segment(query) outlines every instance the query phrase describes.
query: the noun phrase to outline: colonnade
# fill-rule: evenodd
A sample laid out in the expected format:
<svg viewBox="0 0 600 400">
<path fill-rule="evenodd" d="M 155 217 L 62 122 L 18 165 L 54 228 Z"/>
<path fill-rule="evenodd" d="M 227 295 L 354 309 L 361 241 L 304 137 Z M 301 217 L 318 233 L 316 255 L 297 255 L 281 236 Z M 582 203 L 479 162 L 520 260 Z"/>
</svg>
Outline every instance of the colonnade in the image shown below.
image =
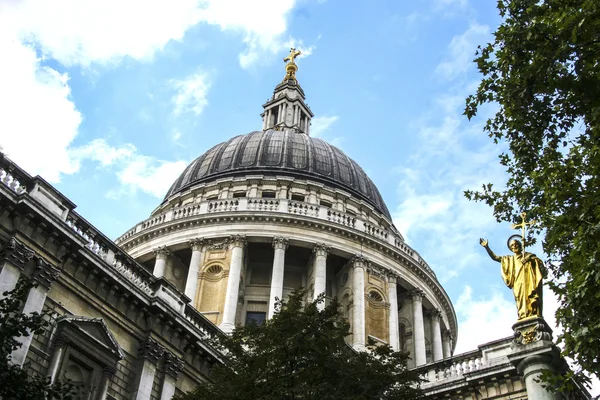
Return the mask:
<svg viewBox="0 0 600 400">
<path fill-rule="evenodd" d="M 437 361 L 451 356 L 452 338 L 449 330 L 442 330 L 442 314 L 438 309 L 427 310 L 424 314 L 423 303 L 425 293 L 419 288 L 410 291 L 405 295 L 411 300 L 413 350 L 412 355 L 416 367 L 427 363 L 425 328 L 425 323 L 429 323 L 431 344 L 431 361 Z M 228 243 L 231 255 L 223 312 L 219 328 L 228 333 L 234 329 L 238 303 L 239 288 L 243 266 L 244 252 L 247 242 L 244 235 L 229 236 Z M 352 272 L 353 311 L 351 317 L 353 334 L 352 345 L 359 350 L 366 347 L 366 320 L 365 289 L 366 273 L 370 267 L 370 261 L 361 255 L 356 255 L 350 261 Z M 272 318 L 275 312 L 276 299 L 281 299 L 283 295 L 286 251 L 288 247 L 288 239 L 281 237 L 273 237 L 274 254 L 267 317 Z M 389 305 L 389 344 L 395 350 L 400 350 L 401 341 L 398 321 L 399 301 L 397 290 L 398 275 L 386 270 L 387 294 Z M 313 248 L 313 300 L 326 291 L 326 275 L 327 257 L 330 251 L 330 246 L 319 242 Z M 205 243 L 202 239 L 196 239 L 189 242 L 192 252 L 184 294 L 191 298 L 195 297 L 198 286 L 198 279 Z M 164 276 L 168 249 L 163 246 L 155 250 L 156 256 L 154 274 L 158 277 Z M 321 311 L 326 305 L 322 301 L 318 306 Z"/>
</svg>

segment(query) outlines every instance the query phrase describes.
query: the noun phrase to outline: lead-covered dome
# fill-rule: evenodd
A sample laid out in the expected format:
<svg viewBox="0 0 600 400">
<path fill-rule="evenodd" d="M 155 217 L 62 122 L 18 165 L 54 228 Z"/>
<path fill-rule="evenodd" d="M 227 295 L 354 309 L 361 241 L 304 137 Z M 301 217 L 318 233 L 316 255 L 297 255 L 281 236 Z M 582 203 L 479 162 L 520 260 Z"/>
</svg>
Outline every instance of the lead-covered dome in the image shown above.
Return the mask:
<svg viewBox="0 0 600 400">
<path fill-rule="evenodd" d="M 189 165 L 171 187 L 165 197 L 165 201 L 173 195 L 194 185 L 220 178 L 250 174 L 288 174 L 298 177 L 309 178 L 348 191 L 367 202 L 391 219 L 390 214 L 377 188 L 359 165 L 339 149 L 318 138 L 311 137 L 306 134 L 273 130 L 252 132 L 248 134 L 234 137 L 228 141 L 218 144 L 196 159 Z"/>
</svg>

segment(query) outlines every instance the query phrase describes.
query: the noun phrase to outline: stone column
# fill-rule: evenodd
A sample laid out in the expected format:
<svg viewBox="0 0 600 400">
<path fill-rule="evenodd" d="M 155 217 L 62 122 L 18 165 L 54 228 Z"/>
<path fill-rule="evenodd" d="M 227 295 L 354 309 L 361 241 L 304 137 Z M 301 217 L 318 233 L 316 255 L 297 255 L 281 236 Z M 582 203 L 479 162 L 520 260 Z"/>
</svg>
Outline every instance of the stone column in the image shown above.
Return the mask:
<svg viewBox="0 0 600 400">
<path fill-rule="evenodd" d="M 442 338 L 443 358 L 447 358 L 451 356 L 452 340 L 452 335 L 450 330 L 446 329 L 442 331 Z"/>
<path fill-rule="evenodd" d="M 398 312 L 397 284 L 397 278 L 395 274 L 390 273 L 387 275 L 388 283 L 388 297 L 390 305 L 389 314 L 389 344 L 394 351 L 399 351 L 399 335 Z"/>
<path fill-rule="evenodd" d="M 316 300 L 318 296 L 326 291 L 326 261 L 327 257 L 330 247 L 325 244 L 321 243 L 316 245 L 313 249 L 314 257 L 314 267 L 313 271 L 314 277 L 314 287 L 313 300 Z M 319 310 L 323 310 L 325 308 L 325 304 L 326 303 L 322 302 L 317 306 Z"/>
<path fill-rule="evenodd" d="M 53 351 L 51 360 L 48 369 L 47 375 L 50 381 L 50 384 L 54 382 L 58 373 L 60 363 L 63 357 L 64 351 L 66 347 L 69 342 L 69 338 L 64 335 L 65 334 L 59 333 L 53 341 Z"/>
<path fill-rule="evenodd" d="M 229 270 L 225 301 L 223 315 L 220 327 L 224 332 L 228 333 L 232 332 L 235 327 L 235 322 L 239 293 L 239 289 L 243 260 L 243 253 L 246 242 L 245 236 L 241 235 L 230 236 L 229 245 L 231 249 L 231 262 Z"/>
<path fill-rule="evenodd" d="M 414 351 L 415 366 L 417 367 L 426 363 L 426 351 L 423 319 L 422 302 L 424 295 L 423 291 L 419 289 L 415 289 L 410 292 L 412 301 L 413 323 Z"/>
<path fill-rule="evenodd" d="M 116 372 L 116 368 L 110 366 L 106 366 L 108 367 L 103 368 L 101 380 L 99 387 L 99 391 L 96 397 L 96 400 L 105 400 L 107 395 L 109 386 L 110 386 L 110 382 L 112 378 Z"/>
<path fill-rule="evenodd" d="M 196 294 L 198 282 L 198 276 L 199 270 L 202 260 L 202 251 L 204 246 L 204 242 L 203 238 L 193 239 L 194 240 L 189 241 L 190 246 L 192 250 L 192 254 L 189 266 L 185 289 L 184 293 L 192 300 L 193 305 Z"/>
<path fill-rule="evenodd" d="M 288 239 L 281 237 L 275 237 L 273 240 L 274 254 L 269 302 L 269 306 L 267 318 L 270 319 L 273 317 L 275 310 L 275 305 L 276 299 L 282 299 L 283 293 L 285 254 L 288 244 Z"/>
<path fill-rule="evenodd" d="M 164 277 L 166 270 L 166 263 L 169 252 L 168 248 L 165 246 L 161 246 L 154 250 L 154 253 L 156 258 L 153 272 L 154 276 L 159 278 Z"/>
<path fill-rule="evenodd" d="M 136 400 L 146 400 L 151 398 L 153 384 L 158 362 L 164 353 L 164 348 L 158 344 L 153 338 L 147 338 L 146 341 L 141 344 L 137 356 L 143 360 L 142 370 L 139 376 L 138 385 L 133 397 Z"/>
<path fill-rule="evenodd" d="M 170 400 L 175 394 L 176 385 L 178 373 L 183 369 L 184 362 L 176 356 L 168 352 L 165 358 L 165 375 L 162 389 L 161 394 L 161 400 Z"/>
<path fill-rule="evenodd" d="M 432 343 L 432 355 L 433 361 L 437 361 L 442 359 L 443 357 L 442 340 L 440 322 L 441 317 L 441 313 L 438 309 L 434 309 L 428 313 L 430 320 L 431 325 Z"/>
<path fill-rule="evenodd" d="M 0 299 L 4 298 L 3 293 L 5 292 L 12 291 L 15 287 L 22 271 L 28 261 L 34 256 L 34 252 L 22 243 L 18 242 L 15 238 L 11 238 L 5 245 L 0 256 Z"/>
<path fill-rule="evenodd" d="M 369 263 L 362 255 L 355 255 L 351 261 L 353 269 L 353 280 L 352 284 L 353 292 L 353 325 L 352 329 L 353 333 L 353 347 L 357 350 L 363 350 L 366 344 L 365 325 L 365 270 Z"/>
<path fill-rule="evenodd" d="M 541 380 L 541 375 L 544 370 L 555 371 L 554 363 L 557 356 L 549 352 L 545 354 L 539 354 L 528 356 L 519 362 L 517 366 L 518 371 L 523 375 L 525 383 L 528 399 L 543 400 L 556 400 L 563 399 L 563 396 L 558 393 L 548 390 L 543 386 L 544 384 Z M 558 348 L 554 351 L 558 354 Z"/>
<path fill-rule="evenodd" d="M 22 311 L 23 314 L 37 313 L 41 313 L 46 299 L 47 294 L 53 281 L 57 279 L 60 274 L 60 271 L 39 257 L 36 261 L 36 266 L 32 276 L 37 285 L 31 288 Z M 22 346 L 13 351 L 11 359 L 12 363 L 19 366 L 23 365 L 33 338 L 32 333 L 28 336 L 22 336 L 17 339 Z"/>
</svg>

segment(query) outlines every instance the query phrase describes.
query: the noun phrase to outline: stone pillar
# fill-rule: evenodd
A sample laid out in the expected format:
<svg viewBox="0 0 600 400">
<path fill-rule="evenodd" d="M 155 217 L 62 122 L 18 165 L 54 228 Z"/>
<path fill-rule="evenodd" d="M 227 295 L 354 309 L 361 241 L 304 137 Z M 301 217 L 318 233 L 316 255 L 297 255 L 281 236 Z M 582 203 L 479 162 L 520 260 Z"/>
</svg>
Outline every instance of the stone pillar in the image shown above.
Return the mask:
<svg viewBox="0 0 600 400">
<path fill-rule="evenodd" d="M 232 332 L 235 327 L 235 322 L 239 293 L 239 287 L 243 262 L 243 254 L 246 241 L 245 236 L 240 235 L 230 236 L 229 243 L 231 250 L 231 262 L 229 270 L 225 301 L 223 315 L 220 327 L 224 332 L 228 333 Z"/>
<path fill-rule="evenodd" d="M 265 113 L 263 115 L 263 122 L 262 129 L 265 130 L 267 126 L 267 122 L 268 114 L 265 110 Z"/>
<path fill-rule="evenodd" d="M 321 243 L 316 245 L 313 249 L 314 257 L 314 267 L 313 271 L 314 277 L 314 289 L 313 300 L 316 300 L 318 296 L 326 291 L 326 261 L 327 257 L 330 247 L 325 244 Z M 325 304 L 326 303 L 322 302 L 317 306 L 319 310 L 323 310 L 325 308 Z"/>
<path fill-rule="evenodd" d="M 162 389 L 161 394 L 161 400 L 171 400 L 175 393 L 177 378 L 178 374 L 183 368 L 184 362 L 176 356 L 171 353 L 167 352 L 165 359 L 165 375 Z"/>
<path fill-rule="evenodd" d="M 105 400 L 108 393 L 108 389 L 110 385 L 110 381 L 116 372 L 116 368 L 110 366 L 106 366 L 108 367 L 103 368 L 101 380 L 99 387 L 99 391 L 96 397 L 96 400 Z"/>
<path fill-rule="evenodd" d="M 422 301 L 424 294 L 422 290 L 418 289 L 413 289 L 410 293 L 412 301 L 413 323 L 414 351 L 415 366 L 417 367 L 426 363 L 426 352 L 424 328 L 422 305 Z"/>
<path fill-rule="evenodd" d="M 389 344 L 394 351 L 399 351 L 400 342 L 399 341 L 398 307 L 397 288 L 397 276 L 391 273 L 387 275 L 388 283 L 388 297 L 390 305 L 389 314 Z"/>
<path fill-rule="evenodd" d="M 430 325 L 432 337 L 432 355 L 433 361 L 437 361 L 443 359 L 442 339 L 440 321 L 441 317 L 441 313 L 438 309 L 434 309 L 428 313 L 430 320 L 431 325 Z"/>
<path fill-rule="evenodd" d="M 159 278 L 164 277 L 166 270 L 166 263 L 169 252 L 168 248 L 165 245 L 154 250 L 154 253 L 156 258 L 153 272 L 154 276 Z"/>
<path fill-rule="evenodd" d="M 198 283 L 198 276 L 199 270 L 202 260 L 202 252 L 204 245 L 204 240 L 201 238 L 200 238 L 189 241 L 190 246 L 192 250 L 192 254 L 189 266 L 185 289 L 184 294 L 192 299 L 192 304 L 194 304 L 194 300 L 196 296 L 197 287 Z"/>
<path fill-rule="evenodd" d="M 34 252 L 22 243 L 18 242 L 15 238 L 11 238 L 4 246 L 0 255 L 0 299 L 4 298 L 3 292 L 7 292 L 12 291 L 15 287 L 22 271 L 28 261 L 34 256 Z"/>
<path fill-rule="evenodd" d="M 445 328 L 442 332 L 442 341 L 443 357 L 446 358 L 451 357 L 452 339 L 452 335 L 450 330 L 446 329 Z"/>
<path fill-rule="evenodd" d="M 58 334 L 53 341 L 53 350 L 52 357 L 48 369 L 47 375 L 51 384 L 54 382 L 58 373 L 60 363 L 63 357 L 64 351 L 66 347 L 69 342 L 69 338 L 62 334 Z"/>
<path fill-rule="evenodd" d="M 353 347 L 357 350 L 363 350 L 366 344 L 365 325 L 365 270 L 369 263 L 362 255 L 355 255 L 351 261 L 353 269 L 353 280 L 352 284 L 353 292 L 353 325 L 352 329 L 353 333 Z"/>
<path fill-rule="evenodd" d="M 41 313 L 46 299 L 47 294 L 53 281 L 57 279 L 61 272 L 39 257 L 36 261 L 36 266 L 32 276 L 37 285 L 31 288 L 22 311 L 23 314 L 37 313 Z M 19 366 L 23 365 L 33 338 L 32 333 L 27 336 L 22 336 L 17 339 L 22 346 L 13 351 L 11 358 L 12 363 Z"/>
<path fill-rule="evenodd" d="M 562 395 L 553 391 L 545 389 L 544 384 L 541 380 L 541 375 L 544 370 L 555 371 L 554 362 L 556 355 L 543 353 L 529 356 L 520 361 L 517 366 L 518 371 L 523 375 L 525 383 L 528 399 L 543 400 L 556 400 L 563 399 Z"/>
<path fill-rule="evenodd" d="M 270 319 L 273 317 L 275 310 L 275 305 L 276 299 L 282 299 L 283 293 L 285 254 L 288 244 L 288 239 L 281 237 L 276 237 L 273 239 L 274 255 L 272 273 L 270 293 L 268 313 L 267 318 Z"/>
<path fill-rule="evenodd" d="M 145 342 L 141 343 L 137 356 L 143 360 L 142 370 L 139 376 L 137 388 L 132 397 L 136 400 L 146 400 L 151 398 L 153 384 L 158 362 L 164 353 L 164 348 L 158 344 L 153 338 L 147 338 Z"/>
</svg>

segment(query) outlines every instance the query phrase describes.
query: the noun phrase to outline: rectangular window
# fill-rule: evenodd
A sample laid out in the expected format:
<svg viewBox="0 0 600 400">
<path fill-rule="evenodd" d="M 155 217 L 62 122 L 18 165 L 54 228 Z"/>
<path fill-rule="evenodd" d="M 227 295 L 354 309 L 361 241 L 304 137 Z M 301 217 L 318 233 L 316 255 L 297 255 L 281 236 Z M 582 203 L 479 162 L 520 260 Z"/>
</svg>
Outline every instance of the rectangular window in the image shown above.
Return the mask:
<svg viewBox="0 0 600 400">
<path fill-rule="evenodd" d="M 207 201 L 211 201 L 219 199 L 218 198 L 218 196 L 216 195 L 212 195 L 214 196 L 210 196 L 206 198 Z"/>
<path fill-rule="evenodd" d="M 232 197 L 235 198 L 242 198 L 246 197 L 246 192 L 235 192 Z"/>
<path fill-rule="evenodd" d="M 305 197 L 304 195 L 296 194 L 292 194 L 291 197 L 292 200 L 297 201 L 303 202 L 305 201 Z"/>
<path fill-rule="evenodd" d="M 253 322 L 254 322 L 258 325 L 261 325 L 266 319 L 266 312 L 247 312 L 246 315 L 246 320 L 245 324 L 247 325 Z"/>
<path fill-rule="evenodd" d="M 320 200 L 320 205 L 326 207 L 330 208 L 332 207 L 332 203 L 328 201 L 324 200 Z"/>
<path fill-rule="evenodd" d="M 273 191 L 263 191 L 261 195 L 261 197 L 266 198 L 274 198 L 276 197 L 276 193 Z"/>
</svg>

